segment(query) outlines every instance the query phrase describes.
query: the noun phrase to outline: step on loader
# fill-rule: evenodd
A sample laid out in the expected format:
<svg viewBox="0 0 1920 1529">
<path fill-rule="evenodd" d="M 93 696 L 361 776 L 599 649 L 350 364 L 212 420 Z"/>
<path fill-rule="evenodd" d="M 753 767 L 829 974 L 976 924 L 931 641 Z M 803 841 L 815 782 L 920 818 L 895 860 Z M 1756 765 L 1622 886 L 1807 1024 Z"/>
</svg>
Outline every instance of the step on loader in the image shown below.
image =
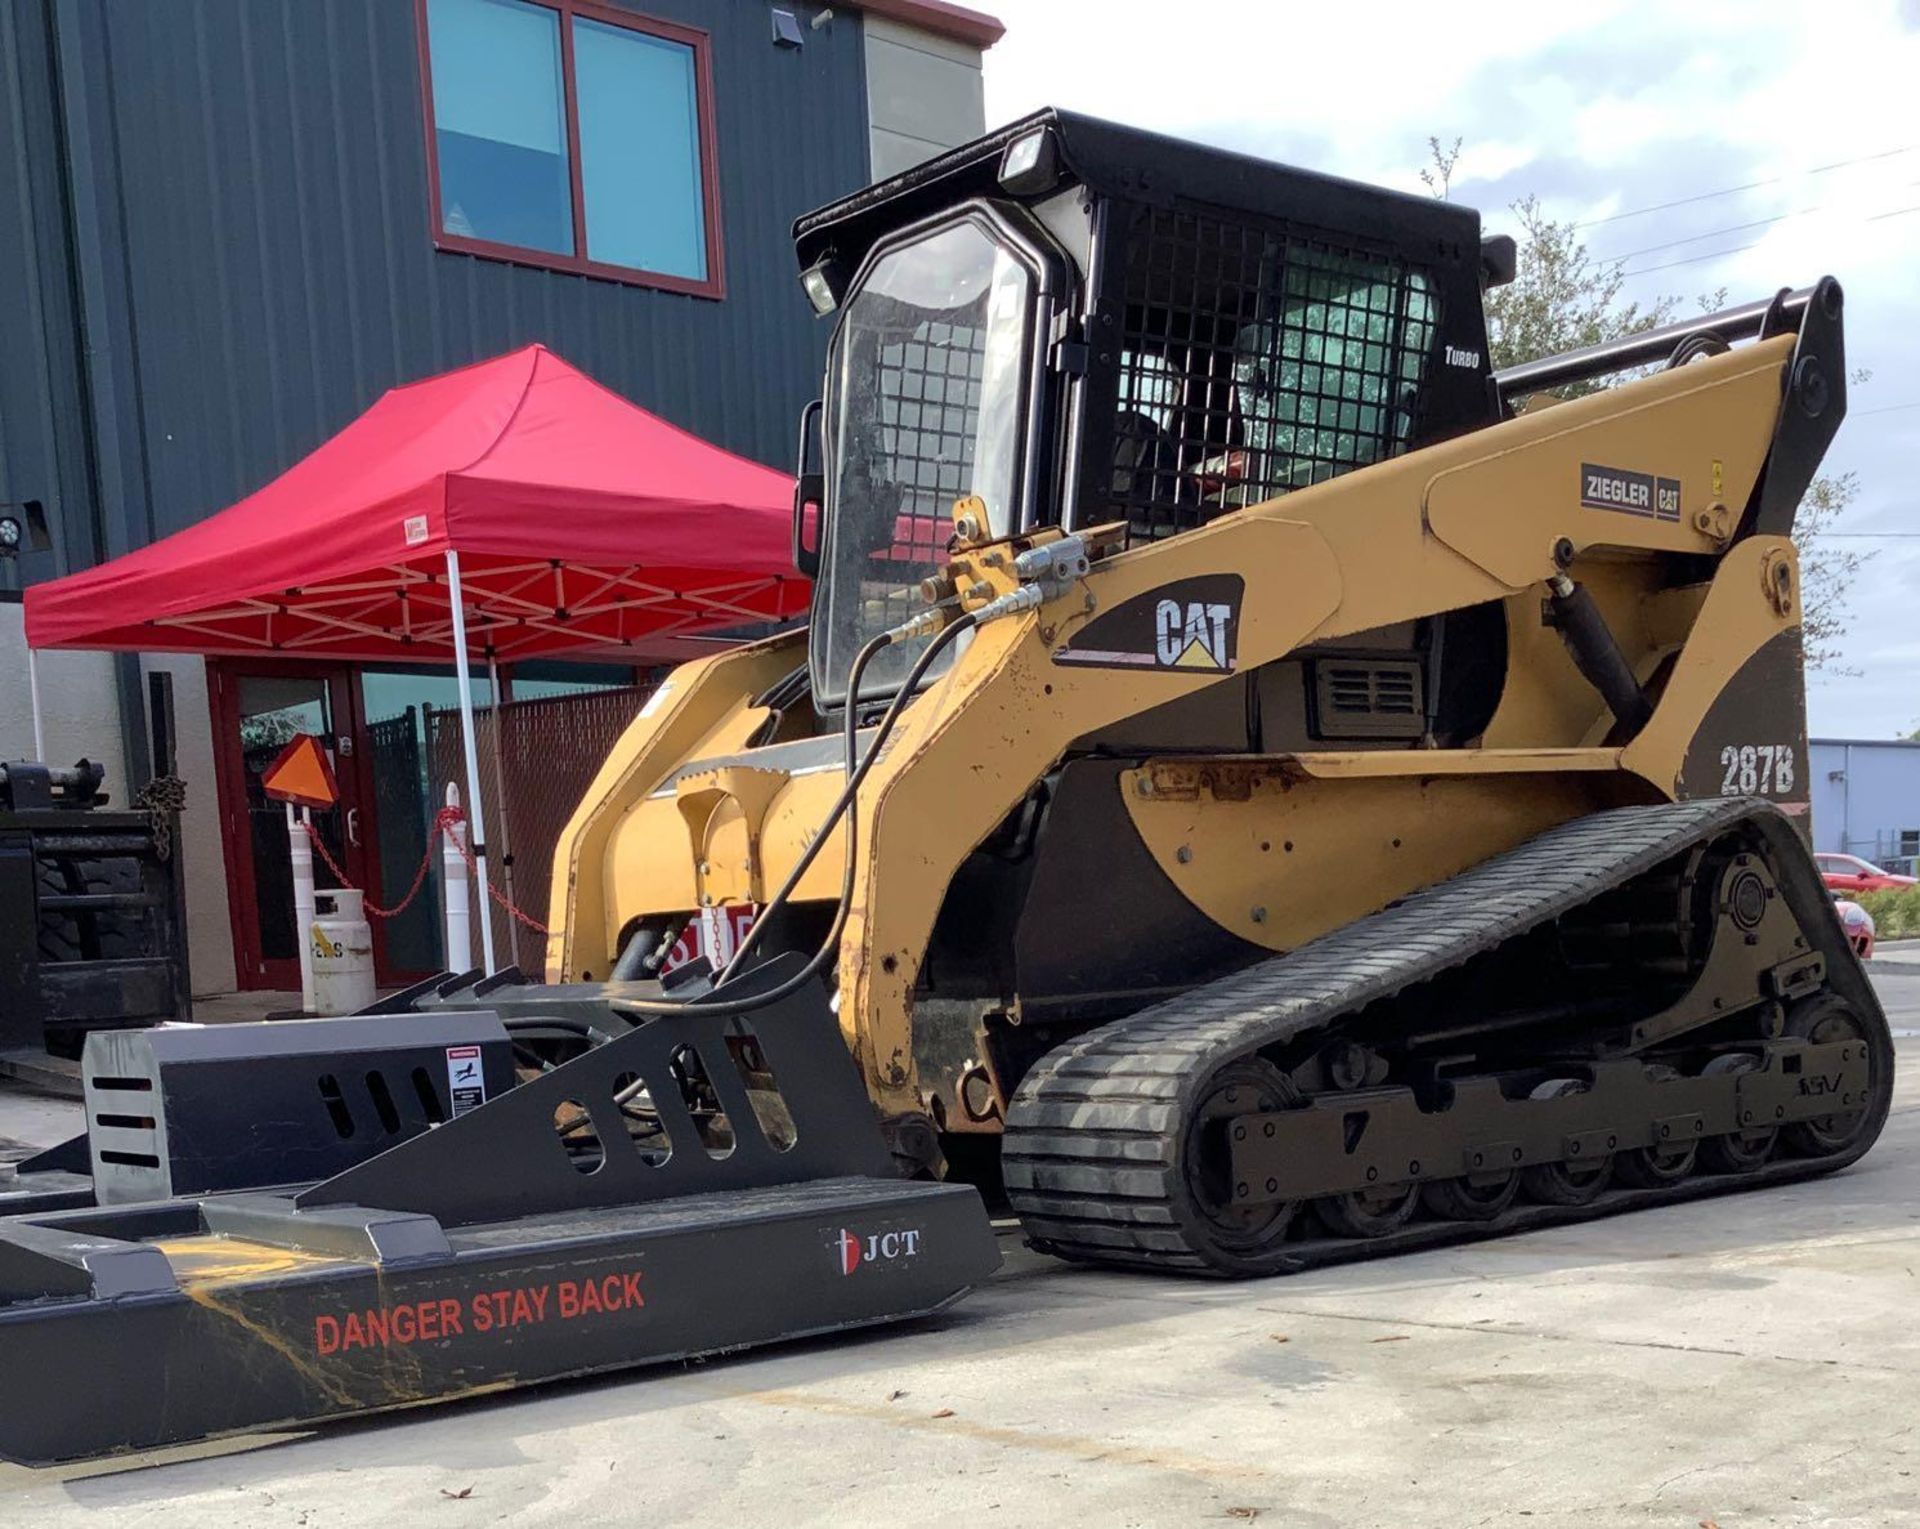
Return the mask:
<svg viewBox="0 0 1920 1529">
<path fill-rule="evenodd" d="M 1034 1247 L 1079 1262 L 1210 1278 L 1266 1275 L 1817 1176 L 1856 1161 L 1883 1127 L 1893 1078 L 1889 1030 L 1810 860 L 1796 509 L 1846 410 L 1841 290 L 1831 279 L 1572 354 L 1492 368 L 1482 294 L 1514 273 L 1511 240 L 1483 240 L 1476 213 L 1046 110 L 800 220 L 794 233 L 805 293 L 833 326 L 822 398 L 803 413 L 793 551 L 816 585 L 809 624 L 675 670 L 617 744 L 558 845 L 545 980 L 448 978 L 354 1021 L 397 1056 L 372 1068 L 335 1037 L 280 1067 L 321 1147 L 205 1153 L 211 1058 L 159 1033 L 90 1087 L 91 1140 L 22 1175 L 0 1237 L 0 1453 L 36 1460 L 398 1404 L 933 1310 L 995 1267 L 981 1193 L 1010 1208 Z M 461 1103 L 439 1085 L 443 1059 L 467 1048 L 517 1082 Z M 30 1381 L 60 1356 L 91 1378 L 88 1407 L 46 1408 Z"/>
</svg>

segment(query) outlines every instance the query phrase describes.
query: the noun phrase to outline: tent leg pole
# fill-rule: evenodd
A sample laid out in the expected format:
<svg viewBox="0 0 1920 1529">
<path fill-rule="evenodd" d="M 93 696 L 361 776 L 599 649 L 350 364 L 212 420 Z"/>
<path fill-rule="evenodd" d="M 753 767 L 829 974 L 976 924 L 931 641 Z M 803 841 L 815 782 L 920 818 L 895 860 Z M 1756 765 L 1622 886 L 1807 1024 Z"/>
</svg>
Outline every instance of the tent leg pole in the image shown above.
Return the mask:
<svg viewBox="0 0 1920 1529">
<path fill-rule="evenodd" d="M 449 548 L 446 554 L 453 638 L 462 722 L 463 755 L 468 791 L 468 811 L 479 892 L 479 918 L 484 973 L 491 975 L 497 970 L 492 929 L 487 850 L 471 689 L 471 675 L 457 550 Z"/>
<path fill-rule="evenodd" d="M 44 738 L 42 706 L 38 674 L 37 651 L 30 646 L 27 650 L 27 664 L 29 681 L 34 760 L 43 764 L 48 762 Z"/>
<path fill-rule="evenodd" d="M 499 845 L 502 880 L 507 903 L 515 906 L 513 860 L 504 766 L 502 690 L 497 657 L 489 650 L 488 667 L 492 711 L 491 752 L 496 791 L 496 833 Z M 518 965 L 519 923 L 510 916 L 506 925 L 512 964 Z"/>
</svg>

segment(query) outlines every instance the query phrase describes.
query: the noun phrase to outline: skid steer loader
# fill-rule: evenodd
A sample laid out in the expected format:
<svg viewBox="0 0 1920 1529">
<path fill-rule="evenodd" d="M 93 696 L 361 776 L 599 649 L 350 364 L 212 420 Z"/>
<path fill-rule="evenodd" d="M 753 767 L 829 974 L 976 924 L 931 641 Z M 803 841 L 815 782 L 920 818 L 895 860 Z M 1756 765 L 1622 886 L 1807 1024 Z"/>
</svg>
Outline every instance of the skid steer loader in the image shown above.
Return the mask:
<svg viewBox="0 0 1920 1529">
<path fill-rule="evenodd" d="M 682 669 L 625 737 L 574 817 L 557 856 L 550 976 L 651 977 L 692 910 L 761 904 L 759 950 L 830 950 L 839 1027 L 907 1169 L 1001 1187 L 1035 1246 L 1077 1260 L 1229 1276 L 1267 1273 L 1827 1171 L 1860 1155 L 1882 1126 L 1892 1077 L 1888 1030 L 1806 853 L 1807 783 L 1795 510 L 1845 411 L 1840 289 L 1832 280 L 1588 351 L 1491 371 L 1481 293 L 1513 273 L 1510 241 L 1482 241 L 1477 214 L 1049 111 L 801 220 L 795 240 L 814 305 L 837 315 L 819 424 L 823 472 L 802 477 L 796 555 L 818 575 L 810 629 Z M 885 708 L 856 769 L 857 806 L 822 843 L 846 778 L 838 739 Z"/>
<path fill-rule="evenodd" d="M 1845 410 L 1840 288 L 1831 280 L 1605 346 L 1493 372 L 1481 296 L 1512 273 L 1512 243 L 1482 240 L 1477 214 L 1049 110 L 800 220 L 795 238 L 807 296 L 834 321 L 823 399 L 803 416 L 794 556 L 817 581 L 810 625 L 676 670 L 608 758 L 557 849 L 547 979 L 451 977 L 388 1002 L 385 1016 L 247 1060 L 170 1030 L 89 1051 L 91 1136 L 22 1175 L 0 1237 L 0 1453 L 31 1460 L 396 1404 L 933 1310 L 996 1266 L 980 1194 L 1007 1201 L 1034 1246 L 1079 1261 L 1215 1276 L 1256 1276 L 1805 1177 L 1855 1161 L 1883 1126 L 1893 1077 L 1888 1028 L 1809 858 L 1795 509 Z M 244 1068 L 297 1152 L 218 1154 L 221 1066 Z M 20 1380 L 60 1357 L 109 1407 L 27 1407 Z M 153 1366 L 169 1360 L 208 1378 L 153 1396 Z M 442 1053 L 479 1069 L 467 1093 L 443 1085 Z"/>
</svg>

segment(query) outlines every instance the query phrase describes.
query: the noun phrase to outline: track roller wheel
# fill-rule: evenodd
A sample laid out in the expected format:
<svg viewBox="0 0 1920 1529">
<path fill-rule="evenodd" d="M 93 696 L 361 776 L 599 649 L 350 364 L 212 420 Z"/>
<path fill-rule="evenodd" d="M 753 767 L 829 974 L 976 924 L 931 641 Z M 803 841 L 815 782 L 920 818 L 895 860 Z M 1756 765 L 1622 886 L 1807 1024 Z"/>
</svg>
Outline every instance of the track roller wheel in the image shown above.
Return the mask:
<svg viewBox="0 0 1920 1529">
<path fill-rule="evenodd" d="M 1544 1203 L 1565 1206 L 1583 1206 L 1593 1201 L 1604 1191 L 1611 1177 L 1614 1155 L 1610 1154 L 1582 1161 L 1567 1160 L 1528 1167 L 1522 1170 L 1522 1183 L 1529 1197 Z M 1554 1079 L 1539 1085 L 1529 1096 L 1535 1099 L 1551 1099 L 1586 1092 L 1590 1085 L 1582 1079 Z"/>
<path fill-rule="evenodd" d="M 1229 1133 L 1235 1118 L 1297 1107 L 1300 1092 L 1279 1069 L 1259 1059 L 1243 1059 L 1226 1064 L 1209 1079 L 1188 1123 L 1183 1154 L 1184 1219 L 1191 1239 L 1204 1243 L 1202 1254 L 1215 1269 L 1238 1274 L 1275 1273 L 1289 1262 L 1283 1246 L 1297 1208 L 1297 1202 L 1244 1203 L 1236 1194 L 1232 1176 Z"/>
<path fill-rule="evenodd" d="M 1865 1038 L 1866 1030 L 1854 1008 L 1840 995 L 1831 991 L 1818 993 L 1795 1004 L 1786 1017 L 1785 1034 L 1818 1044 Z M 1804 1156 L 1819 1157 L 1837 1153 L 1851 1146 L 1868 1119 L 1867 1110 L 1860 1108 L 1791 1124 L 1782 1131 L 1782 1139 L 1787 1149 Z"/>
<path fill-rule="evenodd" d="M 1422 1186 L 1422 1198 L 1429 1211 L 1443 1219 L 1463 1221 L 1490 1220 L 1505 1211 L 1515 1198 L 1519 1188 L 1519 1176 L 1512 1172 L 1496 1174 L 1472 1174 L 1463 1177 L 1429 1182 Z"/>
<path fill-rule="evenodd" d="M 1776 1125 L 1760 1130 L 1730 1133 L 1706 1139 L 1700 1147 L 1701 1160 L 1709 1171 L 1720 1173 L 1750 1173 L 1763 1166 L 1773 1154 L 1781 1133 Z M 1737 1075 L 1756 1070 L 1761 1064 L 1760 1057 L 1750 1053 L 1733 1053 L 1713 1058 L 1703 1070 L 1702 1076 Z"/>
<path fill-rule="evenodd" d="M 1420 1200 L 1418 1185 L 1402 1183 L 1327 1196 L 1314 1202 L 1317 1213 L 1330 1230 L 1338 1235 L 1361 1239 L 1382 1237 L 1397 1231 L 1410 1220 Z"/>
<path fill-rule="evenodd" d="M 1690 1175 L 1697 1165 L 1699 1145 L 1697 1138 L 1690 1138 L 1682 1142 L 1662 1143 L 1621 1153 L 1616 1162 L 1616 1171 L 1624 1182 L 1640 1188 L 1663 1188 L 1678 1183 Z M 1677 1079 L 1680 1075 L 1677 1069 L 1665 1064 L 1650 1064 L 1647 1069 L 1648 1077 L 1656 1082 Z"/>
</svg>

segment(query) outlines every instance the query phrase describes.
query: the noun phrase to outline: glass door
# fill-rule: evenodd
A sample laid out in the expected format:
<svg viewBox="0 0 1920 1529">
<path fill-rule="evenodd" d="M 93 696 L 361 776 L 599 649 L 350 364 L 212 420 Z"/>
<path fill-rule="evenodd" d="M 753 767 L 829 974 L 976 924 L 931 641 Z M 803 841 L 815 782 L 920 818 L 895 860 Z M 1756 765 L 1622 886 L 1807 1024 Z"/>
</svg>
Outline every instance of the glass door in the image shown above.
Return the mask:
<svg viewBox="0 0 1920 1529">
<path fill-rule="evenodd" d="M 328 754 L 341 795 L 334 809 L 311 809 L 314 830 L 351 885 L 367 888 L 370 899 L 379 901 L 379 887 L 366 879 L 370 858 L 363 850 L 371 832 L 362 798 L 350 669 L 215 662 L 211 667 L 216 693 L 216 754 L 234 931 L 237 980 L 242 988 L 297 991 L 300 985 L 298 937 L 294 916 L 291 859 L 285 805 L 266 796 L 260 779 L 295 735 L 315 735 Z M 316 852 L 315 883 L 320 890 L 341 885 Z"/>
<path fill-rule="evenodd" d="M 365 667 L 358 672 L 360 711 L 366 722 L 363 773 L 380 826 L 372 854 L 376 875 L 395 901 L 406 895 L 428 846 L 432 821 L 443 802 L 446 783 L 456 781 L 465 795 L 463 762 L 458 753 L 458 732 L 444 726 L 445 713 L 457 716 L 459 684 L 451 667 Z M 415 982 L 445 969 L 440 854 L 435 853 L 419 895 L 408 907 L 376 927 L 376 967 L 383 985 Z M 485 676 L 470 682 L 474 708 L 487 708 L 491 699 Z"/>
</svg>

